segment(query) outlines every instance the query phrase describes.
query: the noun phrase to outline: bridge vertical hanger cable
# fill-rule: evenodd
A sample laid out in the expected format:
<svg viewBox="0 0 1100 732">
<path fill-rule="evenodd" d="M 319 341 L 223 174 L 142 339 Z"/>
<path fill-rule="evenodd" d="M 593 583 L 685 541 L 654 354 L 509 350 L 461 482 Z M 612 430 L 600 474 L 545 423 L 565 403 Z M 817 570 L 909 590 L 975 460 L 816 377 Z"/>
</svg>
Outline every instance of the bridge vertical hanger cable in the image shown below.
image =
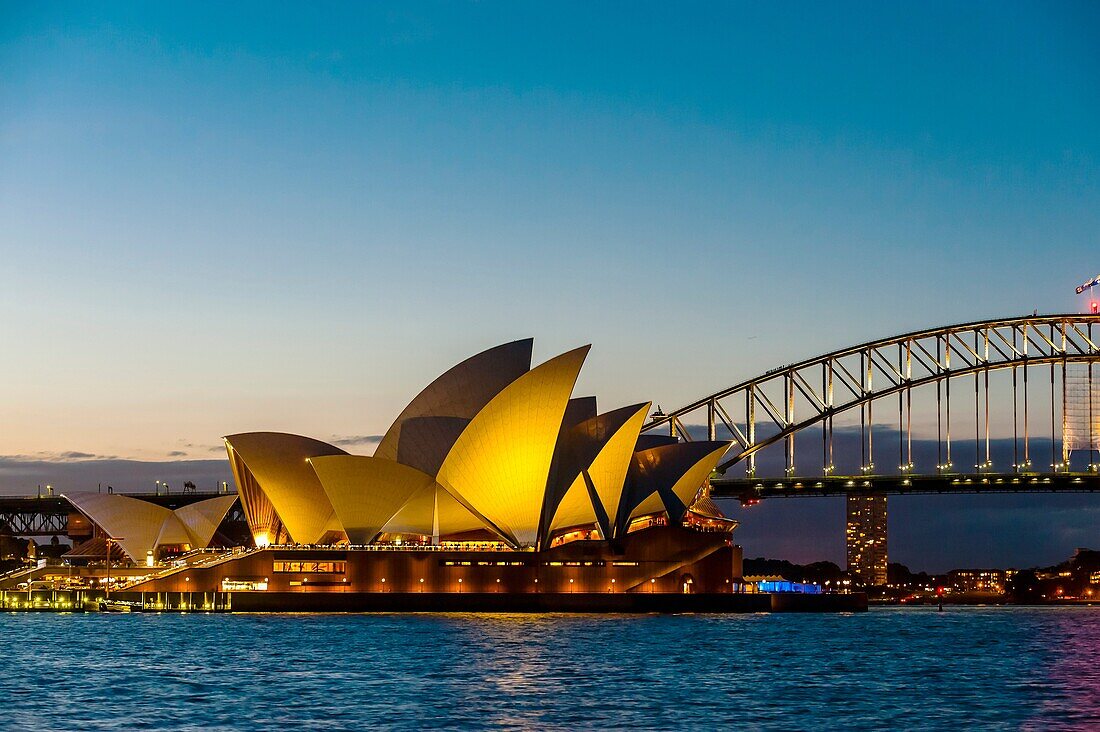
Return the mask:
<svg viewBox="0 0 1100 732">
<path fill-rule="evenodd" d="M 1070 448 L 1066 441 L 1067 427 L 1067 414 L 1066 407 L 1067 401 L 1066 384 L 1067 368 L 1068 364 L 1067 359 L 1067 347 L 1066 324 L 1064 320 L 1061 324 L 1061 349 L 1062 353 L 1061 366 L 1062 382 L 1061 380 L 1062 396 L 1062 411 L 1061 415 L 1062 429 L 1061 435 L 1062 439 L 1062 461 L 1063 469 L 1068 472 L 1070 468 L 1069 464 L 1070 458 L 1068 449 Z"/>
<path fill-rule="evenodd" d="M 943 472 L 944 468 L 943 451 L 942 426 L 942 381 L 936 380 L 936 387 L 937 425 L 937 472 Z M 936 343 L 936 357 L 937 369 L 942 362 L 942 357 L 939 338 L 937 336 Z"/>
<path fill-rule="evenodd" d="M 907 406 L 906 405 L 907 422 L 906 429 L 907 437 L 907 465 L 910 472 L 914 469 L 912 446 L 912 388 L 905 389 Z M 906 341 L 906 365 L 905 376 L 907 384 L 912 382 L 912 338 Z"/>
<path fill-rule="evenodd" d="M 1013 400 L 1013 465 L 1014 471 L 1019 472 L 1018 439 L 1018 405 L 1017 382 L 1017 365 L 1011 366 L 1012 378 Z M 1015 333 L 1014 335 L 1014 346 L 1015 344 Z"/>
<path fill-rule="evenodd" d="M 792 426 L 795 420 L 794 413 L 794 384 L 792 372 L 788 372 L 784 377 L 785 399 L 785 421 L 784 430 Z M 794 462 L 795 434 L 793 431 L 786 437 L 786 475 L 790 476 L 794 474 Z"/>
<path fill-rule="evenodd" d="M 1023 367 L 1023 394 L 1024 454 L 1024 459 L 1023 466 L 1025 471 L 1029 470 L 1031 465 L 1030 454 L 1029 410 L 1028 369 L 1028 348 L 1029 340 L 1027 336 L 1028 323 L 1024 321 L 1021 342 L 1024 360 Z"/>
<path fill-rule="evenodd" d="M 861 451 L 861 473 L 865 474 L 867 462 L 866 447 L 867 443 L 866 436 L 866 403 L 860 405 L 860 429 Z M 861 351 L 860 355 L 861 385 L 862 396 L 866 396 L 866 379 L 865 352 Z"/>
<path fill-rule="evenodd" d="M 1015 472 L 1020 472 L 1020 467 L 1018 449 L 1018 366 L 1013 363 L 1012 370 L 1013 398 L 1013 467 Z M 1015 354 L 1020 351 L 1016 348 L 1018 332 L 1014 327 L 1012 330 L 1012 349 Z"/>
<path fill-rule="evenodd" d="M 951 451 L 951 369 L 950 365 L 951 359 L 950 330 L 945 337 L 944 342 L 945 371 L 946 415 L 946 468 L 950 473 L 953 466 Z"/>
<path fill-rule="evenodd" d="M 899 390 L 898 397 L 898 416 L 899 420 L 898 425 L 898 467 L 900 471 L 904 471 L 904 440 L 905 436 L 904 427 L 904 394 Z M 903 362 L 904 350 L 903 345 L 899 343 L 898 356 L 898 369 L 900 373 L 904 374 L 904 360 Z"/>
<path fill-rule="evenodd" d="M 985 370 L 986 377 L 986 469 L 993 468 L 993 459 L 989 451 L 989 368 Z M 986 347 L 985 351 L 986 365 L 989 365 L 989 328 L 986 328 Z"/>
<path fill-rule="evenodd" d="M 981 472 L 980 453 L 980 431 L 981 425 L 979 417 L 980 385 L 980 376 L 978 372 L 974 372 L 974 411 L 975 425 L 974 456 L 974 467 L 976 472 Z"/>
<path fill-rule="evenodd" d="M 867 404 L 868 440 L 868 461 L 867 472 L 873 475 L 874 471 L 873 436 L 873 401 L 868 399 Z M 872 367 L 873 369 L 871 349 L 867 349 L 867 394 L 870 395 L 873 390 L 872 378 L 873 374 Z"/>
<path fill-rule="evenodd" d="M 755 421 L 755 385 L 750 385 L 747 390 L 746 403 L 746 419 L 750 446 L 756 443 Z M 756 466 L 756 461 L 755 452 L 748 457 L 746 468 L 746 475 L 751 478 L 755 476 Z"/>
<path fill-rule="evenodd" d="M 829 475 L 828 442 L 828 430 L 829 416 L 822 423 L 821 427 L 822 443 L 822 473 L 825 477 Z M 831 410 L 832 405 L 828 385 L 828 361 L 822 363 L 822 394 L 825 395 L 825 406 L 826 410 Z"/>
<path fill-rule="evenodd" d="M 834 416 L 833 412 L 834 406 L 834 372 L 832 359 L 828 360 L 828 401 L 830 412 L 828 419 L 829 437 L 829 452 L 828 465 L 830 474 L 835 471 L 834 452 Z"/>
<path fill-rule="evenodd" d="M 1057 473 L 1056 452 L 1055 421 L 1055 377 L 1056 368 L 1055 363 L 1051 361 L 1050 368 L 1050 422 L 1051 444 L 1051 468 Z"/>
<path fill-rule="evenodd" d="M 1091 473 L 1095 468 L 1093 456 L 1093 449 L 1095 445 L 1094 436 L 1093 390 L 1093 365 L 1091 362 L 1087 365 L 1088 373 L 1087 386 L 1088 384 L 1089 423 L 1088 440 L 1089 438 L 1088 459 L 1088 469 Z M 1090 322 L 1087 327 L 1090 346 L 1090 353 L 1095 350 L 1091 345 L 1094 342 L 1092 336 L 1092 323 Z"/>
</svg>

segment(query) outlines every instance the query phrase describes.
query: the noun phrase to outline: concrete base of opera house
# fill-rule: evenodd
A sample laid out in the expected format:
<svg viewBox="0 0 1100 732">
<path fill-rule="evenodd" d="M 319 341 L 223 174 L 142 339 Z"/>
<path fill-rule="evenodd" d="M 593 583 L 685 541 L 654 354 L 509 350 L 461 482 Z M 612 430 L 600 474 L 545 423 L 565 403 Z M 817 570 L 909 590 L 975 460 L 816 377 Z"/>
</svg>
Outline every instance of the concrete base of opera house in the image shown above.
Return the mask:
<svg viewBox="0 0 1100 732">
<path fill-rule="evenodd" d="M 111 593 L 111 598 L 138 610 L 249 612 L 709 612 L 848 611 L 867 609 L 865 595 L 804 595 L 737 592 L 742 578 L 741 548 L 733 544 L 728 532 L 700 531 L 679 526 L 656 525 L 631 533 L 615 543 L 582 539 L 540 551 L 438 546 L 366 546 L 269 547 L 215 556 L 197 563 L 174 566 Z"/>
</svg>

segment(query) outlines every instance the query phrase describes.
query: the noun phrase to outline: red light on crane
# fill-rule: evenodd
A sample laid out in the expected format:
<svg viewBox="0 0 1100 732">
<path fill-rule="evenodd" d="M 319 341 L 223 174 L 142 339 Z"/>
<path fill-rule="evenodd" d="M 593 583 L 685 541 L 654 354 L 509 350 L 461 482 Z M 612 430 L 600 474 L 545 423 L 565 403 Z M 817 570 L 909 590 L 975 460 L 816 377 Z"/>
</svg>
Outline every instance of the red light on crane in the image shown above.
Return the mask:
<svg viewBox="0 0 1100 732">
<path fill-rule="evenodd" d="M 1090 301 L 1090 309 L 1092 314 L 1096 314 L 1100 313 L 1100 302 L 1094 301 Z"/>
</svg>

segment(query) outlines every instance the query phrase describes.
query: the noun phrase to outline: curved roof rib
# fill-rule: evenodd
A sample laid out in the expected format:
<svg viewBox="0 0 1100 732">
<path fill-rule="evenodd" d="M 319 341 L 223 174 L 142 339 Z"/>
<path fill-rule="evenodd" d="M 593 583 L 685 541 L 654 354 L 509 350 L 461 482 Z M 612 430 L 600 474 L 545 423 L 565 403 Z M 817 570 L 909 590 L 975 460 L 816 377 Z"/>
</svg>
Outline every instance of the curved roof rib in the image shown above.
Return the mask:
<svg viewBox="0 0 1100 732">
<path fill-rule="evenodd" d="M 404 427 L 411 420 L 428 417 L 454 418 L 469 421 L 502 390 L 530 369 L 533 339 L 523 339 L 494 347 L 467 359 L 448 370 L 426 387 L 408 404 L 389 429 L 375 450 L 374 456 L 404 462 L 433 475 L 437 473 L 440 465 L 461 431 L 453 429 L 455 423 L 444 420 L 427 422 L 407 434 Z"/>
<path fill-rule="evenodd" d="M 516 379 L 486 404 L 457 439 L 440 468 L 437 479 L 455 498 L 516 545 L 534 544 L 537 539 L 545 492 L 556 441 L 573 387 L 590 346 L 584 346 L 551 359 Z"/>
<path fill-rule="evenodd" d="M 374 541 L 388 522 L 418 493 L 436 487 L 434 478 L 414 468 L 381 458 L 345 455 L 315 457 L 309 461 L 322 485 L 350 542 L 354 544 L 368 544 Z"/>
<path fill-rule="evenodd" d="M 327 455 L 346 455 L 345 450 L 314 439 L 291 434 L 270 432 L 255 432 L 226 436 L 225 440 L 232 460 L 235 454 L 254 480 L 256 486 L 266 497 L 292 540 L 297 543 L 310 544 L 319 542 L 326 533 L 338 528 L 335 512 L 321 484 L 306 459 Z M 255 536 L 258 527 L 250 526 Z M 242 489 L 242 483 L 238 480 L 238 488 Z M 245 497 L 242 491 L 242 503 Z"/>
<path fill-rule="evenodd" d="M 603 536 L 610 538 L 612 531 L 612 523 L 617 514 L 638 433 L 647 415 L 650 403 L 627 406 L 586 420 L 569 431 L 564 437 L 568 446 L 565 450 L 566 455 L 559 464 L 558 487 L 568 485 L 556 507 L 552 507 L 549 531 L 589 523 L 599 523 Z M 548 489 L 547 501 L 555 500 Z"/>
<path fill-rule="evenodd" d="M 636 452 L 629 472 L 628 485 L 618 515 L 616 535 L 620 535 L 633 518 L 664 510 L 668 512 L 671 521 L 679 522 L 714 467 L 728 449 L 730 443 L 722 441 L 699 441 L 660 446 Z"/>
</svg>

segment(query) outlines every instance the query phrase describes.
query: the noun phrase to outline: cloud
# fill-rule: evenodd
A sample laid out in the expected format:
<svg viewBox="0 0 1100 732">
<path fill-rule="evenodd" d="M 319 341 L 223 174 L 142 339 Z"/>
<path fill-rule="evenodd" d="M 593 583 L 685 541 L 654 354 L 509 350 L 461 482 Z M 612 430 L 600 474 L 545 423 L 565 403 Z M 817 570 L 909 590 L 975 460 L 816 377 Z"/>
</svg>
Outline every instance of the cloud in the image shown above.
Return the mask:
<svg viewBox="0 0 1100 732">
<path fill-rule="evenodd" d="M 78 462 L 105 460 L 119 460 L 117 455 L 102 455 L 73 450 L 57 452 L 43 451 L 31 454 L 0 455 L 0 462 L 9 463 L 45 463 Z"/>
<path fill-rule="evenodd" d="M 382 439 L 384 435 L 348 436 L 343 436 L 333 435 L 329 440 L 331 444 L 338 446 L 353 446 L 371 444 L 378 444 Z"/>
<path fill-rule="evenodd" d="M 222 481 L 233 482 L 225 456 L 218 460 L 187 460 L 175 458 L 153 461 L 97 457 L 97 459 L 45 459 L 40 456 L 21 455 L 17 456 L 0 456 L 0 495 L 35 495 L 39 486 L 52 485 L 56 492 L 97 490 L 101 486 L 113 486 L 116 492 L 154 492 L 157 481 L 168 482 L 177 491 L 185 481 L 193 481 L 202 491 L 215 491 Z"/>
<path fill-rule="evenodd" d="M 167 453 L 167 457 L 183 457 L 187 455 L 186 451 L 174 450 Z"/>
</svg>

